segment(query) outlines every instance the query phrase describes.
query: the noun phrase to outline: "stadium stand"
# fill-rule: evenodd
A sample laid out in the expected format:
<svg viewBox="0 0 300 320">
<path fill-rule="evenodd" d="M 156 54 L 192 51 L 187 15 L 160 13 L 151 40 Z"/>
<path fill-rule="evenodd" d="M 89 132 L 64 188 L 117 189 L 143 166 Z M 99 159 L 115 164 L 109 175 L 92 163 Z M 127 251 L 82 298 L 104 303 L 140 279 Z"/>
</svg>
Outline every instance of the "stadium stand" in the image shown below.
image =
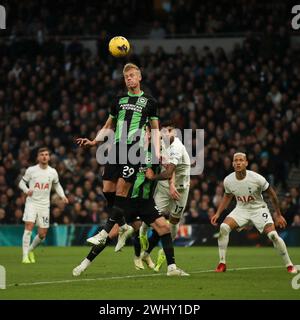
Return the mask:
<svg viewBox="0 0 300 320">
<path fill-rule="evenodd" d="M 300 199 L 299 195 L 300 177 L 299 161 L 300 157 L 299 145 L 300 137 L 299 51 L 290 47 L 286 18 L 279 9 L 284 3 L 274 6 L 256 1 L 245 1 L 232 12 L 227 12 L 224 1 L 216 8 L 193 1 L 183 8 L 183 1 L 172 2 L 157 19 L 151 10 L 146 21 L 137 21 L 138 29 L 130 18 L 134 14 L 148 12 L 149 1 L 130 1 L 132 8 L 124 1 L 111 2 L 111 7 L 102 8 L 102 2 L 97 2 L 96 6 L 72 7 L 59 0 L 51 5 L 30 7 L 19 4 L 17 12 L 11 11 L 10 19 L 14 21 L 15 28 L 6 31 L 7 39 L 0 39 L 0 179 L 0 223 L 21 223 L 24 198 L 17 186 L 18 180 L 26 167 L 34 163 L 37 147 L 47 146 L 52 150 L 51 163 L 58 171 L 70 202 L 67 206 L 53 196 L 52 222 L 63 223 L 101 223 L 107 218 L 101 187 L 100 168 L 95 157 L 95 149 L 79 149 L 73 141 L 80 136 L 94 137 L 108 116 L 109 106 L 112 97 L 122 91 L 122 64 L 108 56 L 105 45 L 99 45 L 97 58 L 92 57 L 90 51 L 83 46 L 77 35 L 85 36 L 99 34 L 106 40 L 114 32 L 115 20 L 126 24 L 124 35 L 130 36 L 135 32 L 141 36 L 161 37 L 188 34 L 192 36 L 201 33 L 213 34 L 231 32 L 248 32 L 242 46 L 236 46 L 227 54 L 221 47 L 214 51 L 207 47 L 200 52 L 191 47 L 187 54 L 180 47 L 172 54 L 166 54 L 161 47 L 155 52 L 144 51 L 141 55 L 129 58 L 142 66 L 145 90 L 150 92 L 159 100 L 161 120 L 172 118 L 178 128 L 205 128 L 205 170 L 201 176 L 192 176 L 190 197 L 185 217 L 185 223 L 207 223 L 219 203 L 223 191 L 222 180 L 231 170 L 231 157 L 237 149 L 247 152 L 252 169 L 261 173 L 281 192 L 282 208 L 290 225 L 300 225 Z M 72 36 L 72 41 L 66 46 L 59 36 Z M 59 9 L 66 13 L 60 16 L 51 13 Z M 153 32 L 153 25 L 164 32 Z M 125 6 L 127 10 L 118 10 L 116 6 Z M 213 9 L 217 12 L 213 19 L 211 14 Z M 9 1 L 11 9 L 15 1 Z M 290 181 L 298 175 L 298 180 Z"/>
</svg>

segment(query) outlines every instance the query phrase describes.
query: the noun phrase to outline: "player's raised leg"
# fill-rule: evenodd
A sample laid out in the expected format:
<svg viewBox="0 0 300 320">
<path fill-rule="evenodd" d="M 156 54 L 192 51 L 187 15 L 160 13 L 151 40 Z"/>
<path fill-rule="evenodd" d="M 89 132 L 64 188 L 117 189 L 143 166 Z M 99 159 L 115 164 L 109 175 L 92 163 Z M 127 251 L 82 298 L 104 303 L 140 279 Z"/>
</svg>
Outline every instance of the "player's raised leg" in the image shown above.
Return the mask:
<svg viewBox="0 0 300 320">
<path fill-rule="evenodd" d="M 132 182 L 126 182 L 123 178 L 119 178 L 116 187 L 116 195 L 113 206 L 111 211 L 111 215 L 107 221 L 103 229 L 99 233 L 94 236 L 87 239 L 87 242 L 94 245 L 101 245 L 105 244 L 106 239 L 109 233 L 112 229 L 115 224 L 118 223 L 122 231 L 124 237 L 128 236 L 128 233 L 132 233 L 133 230 L 131 226 L 123 223 L 124 219 L 124 213 L 130 205 L 130 199 L 126 198 L 132 185 Z"/>
<path fill-rule="evenodd" d="M 111 230 L 109 234 L 106 238 L 105 243 L 98 245 L 94 245 L 91 249 L 88 255 L 82 261 L 79 265 L 74 268 L 72 272 L 73 276 L 80 276 L 90 265 L 95 258 L 110 244 L 113 238 L 117 236 L 119 227 L 116 223 L 113 228 Z"/>
</svg>

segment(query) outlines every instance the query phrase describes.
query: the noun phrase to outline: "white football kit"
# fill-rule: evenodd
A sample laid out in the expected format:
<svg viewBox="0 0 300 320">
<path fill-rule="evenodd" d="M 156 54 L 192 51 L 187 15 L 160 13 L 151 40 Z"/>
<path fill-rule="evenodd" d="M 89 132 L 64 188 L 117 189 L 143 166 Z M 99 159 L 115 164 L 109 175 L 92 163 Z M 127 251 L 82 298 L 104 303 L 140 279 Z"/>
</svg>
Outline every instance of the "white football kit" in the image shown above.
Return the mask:
<svg viewBox="0 0 300 320">
<path fill-rule="evenodd" d="M 23 217 L 23 221 L 32 222 L 37 223 L 38 226 L 42 228 L 49 228 L 50 202 L 50 196 L 52 184 L 60 197 L 65 197 L 64 192 L 59 182 L 58 174 L 56 170 L 48 165 L 46 169 L 41 168 L 37 163 L 37 165 L 29 167 L 26 171 L 19 184 L 19 187 L 26 193 L 30 190 L 34 191 L 33 192 L 32 196 L 27 196 L 26 200 L 24 213 Z M 26 186 L 29 185 L 29 188 Z"/>
<path fill-rule="evenodd" d="M 176 218 L 180 218 L 183 213 L 186 206 L 187 201 L 189 192 L 190 180 L 190 158 L 187 152 L 185 147 L 179 139 L 175 136 L 173 143 L 168 146 L 167 147 L 162 139 L 162 157 L 166 163 L 174 164 L 176 166 L 175 171 L 175 186 L 180 194 L 180 199 L 177 201 L 171 198 L 169 190 L 169 184 L 168 180 L 162 180 L 158 181 L 155 191 L 154 195 L 154 199 L 156 204 L 158 208 L 161 212 L 169 212 L 172 216 Z M 162 171 L 166 170 L 162 166 Z"/>
<path fill-rule="evenodd" d="M 234 195 L 237 203 L 235 209 L 227 216 L 234 219 L 239 226 L 241 227 L 251 223 L 257 228 L 260 233 L 262 233 L 266 225 L 274 223 L 267 205 L 262 196 L 262 192 L 268 190 L 269 184 L 265 178 L 256 172 L 250 170 L 246 170 L 246 175 L 244 179 L 240 180 L 237 179 L 235 172 L 228 175 L 224 180 L 224 185 L 225 193 Z"/>
</svg>

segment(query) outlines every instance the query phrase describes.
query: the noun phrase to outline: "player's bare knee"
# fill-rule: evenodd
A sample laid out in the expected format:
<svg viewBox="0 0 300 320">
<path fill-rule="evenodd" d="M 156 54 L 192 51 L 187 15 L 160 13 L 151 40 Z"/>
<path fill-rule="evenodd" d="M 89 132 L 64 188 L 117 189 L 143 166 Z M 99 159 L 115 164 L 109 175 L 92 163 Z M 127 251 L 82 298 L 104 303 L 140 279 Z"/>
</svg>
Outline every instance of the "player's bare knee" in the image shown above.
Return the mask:
<svg viewBox="0 0 300 320">
<path fill-rule="evenodd" d="M 269 232 L 267 235 L 269 239 L 273 242 L 274 242 L 278 241 L 279 237 L 278 233 L 276 233 L 278 232 L 274 230 L 274 231 Z"/>
<path fill-rule="evenodd" d="M 127 198 L 128 190 L 119 188 L 119 189 L 116 190 L 116 196 L 123 197 L 125 198 L 126 196 Z"/>
<path fill-rule="evenodd" d="M 152 225 L 152 226 L 159 235 L 160 236 L 164 235 L 165 234 L 170 233 L 170 228 L 169 223 L 168 225 L 165 221 L 165 223 L 157 223 L 157 222 Z"/>
<path fill-rule="evenodd" d="M 135 231 L 138 231 L 140 228 L 142 224 L 142 222 L 138 220 L 136 222 L 135 220 L 132 224 L 132 228 L 133 227 Z"/>
<path fill-rule="evenodd" d="M 164 225 L 166 226 L 161 226 L 159 230 L 160 231 L 157 231 L 159 235 L 160 236 L 170 233 L 170 229 L 169 225 Z"/>
<path fill-rule="evenodd" d="M 131 183 L 127 182 L 122 178 L 119 178 L 116 187 L 116 196 L 127 197 L 127 196 L 132 185 Z"/>
<path fill-rule="evenodd" d="M 109 238 L 112 239 L 117 237 L 118 235 L 118 230 L 111 230 L 109 233 Z"/>
<path fill-rule="evenodd" d="M 231 229 L 229 225 L 225 223 L 222 223 L 220 226 L 220 236 L 224 236 L 228 235 L 231 231 Z"/>
<path fill-rule="evenodd" d="M 46 238 L 47 232 L 42 232 L 38 234 L 39 238 L 42 240 L 44 240 Z"/>
<path fill-rule="evenodd" d="M 116 187 L 117 181 L 112 181 L 104 180 L 103 183 L 103 192 L 116 192 Z"/>
<path fill-rule="evenodd" d="M 25 230 L 30 231 L 32 231 L 34 227 L 34 224 L 32 223 L 25 223 Z"/>
</svg>

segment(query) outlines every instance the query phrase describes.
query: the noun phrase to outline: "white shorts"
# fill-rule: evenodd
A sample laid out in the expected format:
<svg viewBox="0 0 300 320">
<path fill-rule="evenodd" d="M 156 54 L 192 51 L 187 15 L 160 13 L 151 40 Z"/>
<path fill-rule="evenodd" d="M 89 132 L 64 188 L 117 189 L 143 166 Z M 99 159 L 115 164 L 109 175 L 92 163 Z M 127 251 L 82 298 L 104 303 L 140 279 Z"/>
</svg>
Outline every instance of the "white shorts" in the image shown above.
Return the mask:
<svg viewBox="0 0 300 320">
<path fill-rule="evenodd" d="M 180 194 L 180 199 L 177 201 L 171 198 L 169 190 L 170 189 L 159 184 L 158 184 L 155 190 L 154 197 L 155 202 L 158 208 L 161 212 L 165 212 L 169 213 L 172 217 L 180 219 L 184 212 L 187 203 L 189 192 L 189 185 L 187 188 L 183 189 L 177 189 Z"/>
<path fill-rule="evenodd" d="M 238 208 L 236 208 L 227 216 L 235 220 L 239 227 L 242 227 L 247 225 L 251 223 L 255 226 L 257 230 L 261 233 L 263 232 L 264 228 L 267 224 L 273 224 L 274 222 L 268 208 L 261 208 L 254 210 L 245 210 Z"/>
<path fill-rule="evenodd" d="M 23 217 L 23 221 L 36 223 L 40 228 L 49 228 L 50 212 L 50 211 L 49 207 L 38 207 L 31 203 L 26 203 L 24 212 Z"/>
</svg>

